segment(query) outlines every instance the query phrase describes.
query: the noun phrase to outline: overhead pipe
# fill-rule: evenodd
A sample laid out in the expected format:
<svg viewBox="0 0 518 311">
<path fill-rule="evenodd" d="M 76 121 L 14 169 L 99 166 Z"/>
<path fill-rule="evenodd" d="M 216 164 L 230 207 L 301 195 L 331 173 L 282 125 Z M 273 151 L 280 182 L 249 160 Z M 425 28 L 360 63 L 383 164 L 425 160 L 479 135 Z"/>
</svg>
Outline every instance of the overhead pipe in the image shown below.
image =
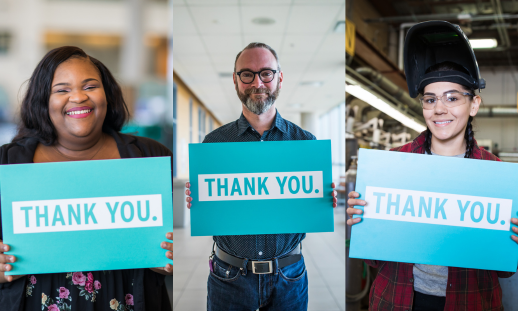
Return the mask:
<svg viewBox="0 0 518 311">
<path fill-rule="evenodd" d="M 417 100 L 411 98 L 409 94 L 380 73 L 370 68 L 366 67 L 356 68 L 356 72 L 367 78 L 397 100 L 402 103 L 406 105 L 418 115 L 422 115 L 422 108 L 420 104 Z"/>
<path fill-rule="evenodd" d="M 509 106 L 507 107 L 503 106 L 499 107 L 498 106 L 496 107 L 483 107 L 479 108 L 477 115 L 477 117 L 518 117 L 518 110 L 517 108 L 513 106 Z"/>
<path fill-rule="evenodd" d="M 504 19 L 501 17 L 502 13 L 502 9 L 500 0 L 491 0 L 491 2 L 493 9 L 497 14 L 495 18 L 496 25 L 499 25 L 495 28 L 497 28 L 500 38 L 503 44 L 501 48 L 505 51 L 510 67 L 512 71 L 512 77 L 515 84 L 515 93 L 518 89 L 518 80 L 515 75 L 515 70 L 513 62 L 509 51 L 507 50 L 510 48 L 511 44 L 508 33 L 507 28 L 500 25 L 504 24 Z"/>
<path fill-rule="evenodd" d="M 371 19 L 365 19 L 364 21 L 367 23 L 397 23 L 418 22 L 432 20 L 445 20 L 472 21 L 489 21 L 494 20 L 497 18 L 504 20 L 514 19 L 518 19 L 518 14 L 503 14 L 481 15 L 476 15 L 466 14 L 460 13 L 462 14 L 427 14 L 423 15 L 401 16 L 386 17 Z"/>
<path fill-rule="evenodd" d="M 500 0 L 491 0 L 491 4 L 493 8 L 493 11 L 498 13 L 494 15 L 494 20 L 496 23 L 496 28 L 499 34 L 503 47 L 503 48 L 507 48 L 510 46 L 510 42 L 507 30 L 505 27 L 501 27 L 500 25 L 504 23 L 504 21 L 501 15 L 502 15 L 501 5 Z"/>
</svg>

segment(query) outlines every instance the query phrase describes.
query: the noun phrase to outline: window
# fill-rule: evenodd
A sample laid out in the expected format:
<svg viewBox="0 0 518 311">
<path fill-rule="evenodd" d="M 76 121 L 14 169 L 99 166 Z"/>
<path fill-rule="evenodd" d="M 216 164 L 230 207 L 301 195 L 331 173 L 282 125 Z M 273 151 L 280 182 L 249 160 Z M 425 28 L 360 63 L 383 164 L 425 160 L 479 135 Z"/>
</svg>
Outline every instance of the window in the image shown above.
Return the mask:
<svg viewBox="0 0 518 311">
<path fill-rule="evenodd" d="M 345 102 L 332 109 L 328 112 L 320 116 L 320 135 L 319 139 L 330 139 L 332 146 L 332 170 L 333 180 L 338 184 L 340 177 L 345 175 Z"/>
<path fill-rule="evenodd" d="M 193 102 L 191 97 L 189 100 L 189 142 L 192 143 L 193 143 L 193 129 L 192 125 L 193 121 Z"/>
<path fill-rule="evenodd" d="M 206 130 L 205 121 L 205 112 L 200 106 L 198 109 L 198 116 L 199 134 L 199 142 L 201 143 L 203 140 L 205 136 L 205 128 Z"/>
<path fill-rule="evenodd" d="M 173 177 L 177 177 L 177 146 L 176 142 L 177 124 L 177 87 L 176 83 L 173 83 L 173 151 Z"/>
</svg>

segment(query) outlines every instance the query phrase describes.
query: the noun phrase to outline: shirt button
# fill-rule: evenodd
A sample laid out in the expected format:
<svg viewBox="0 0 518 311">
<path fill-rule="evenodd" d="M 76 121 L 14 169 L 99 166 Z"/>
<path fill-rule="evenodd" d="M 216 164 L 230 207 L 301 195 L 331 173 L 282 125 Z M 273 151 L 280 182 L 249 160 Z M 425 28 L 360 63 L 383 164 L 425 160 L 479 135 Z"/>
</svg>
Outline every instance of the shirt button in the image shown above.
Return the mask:
<svg viewBox="0 0 518 311">
<path fill-rule="evenodd" d="M 412 278 L 411 277 L 409 281 L 412 282 L 415 280 Z"/>
<path fill-rule="evenodd" d="M 258 254 L 261 256 L 263 253 L 261 250 Z"/>
</svg>

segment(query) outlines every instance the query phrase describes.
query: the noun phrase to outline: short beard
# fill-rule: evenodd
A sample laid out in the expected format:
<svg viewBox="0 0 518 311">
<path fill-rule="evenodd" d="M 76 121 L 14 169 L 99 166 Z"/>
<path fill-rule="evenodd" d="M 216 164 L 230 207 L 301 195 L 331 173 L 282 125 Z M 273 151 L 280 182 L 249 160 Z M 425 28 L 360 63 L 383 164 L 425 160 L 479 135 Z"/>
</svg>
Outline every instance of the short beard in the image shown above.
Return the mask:
<svg viewBox="0 0 518 311">
<path fill-rule="evenodd" d="M 275 101 L 279 95 L 280 91 L 279 86 L 272 92 L 267 88 L 252 88 L 246 89 L 244 93 L 240 93 L 236 85 L 237 95 L 241 101 L 249 111 L 257 115 L 260 115 L 268 111 L 275 102 Z M 255 101 L 249 96 L 252 94 L 256 94 L 258 93 L 263 93 L 267 94 L 267 98 L 263 100 L 259 100 Z"/>
</svg>

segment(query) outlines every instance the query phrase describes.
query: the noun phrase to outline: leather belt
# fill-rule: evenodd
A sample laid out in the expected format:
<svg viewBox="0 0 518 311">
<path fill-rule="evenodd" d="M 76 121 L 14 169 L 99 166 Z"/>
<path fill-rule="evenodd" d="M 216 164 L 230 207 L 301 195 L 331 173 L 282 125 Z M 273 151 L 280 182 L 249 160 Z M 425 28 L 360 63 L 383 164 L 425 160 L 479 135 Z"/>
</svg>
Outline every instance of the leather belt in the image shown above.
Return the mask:
<svg viewBox="0 0 518 311">
<path fill-rule="evenodd" d="M 249 260 L 247 264 L 247 269 L 252 271 L 252 273 L 257 274 L 266 274 L 273 273 L 273 261 L 253 261 Z M 302 258 L 301 251 L 301 243 L 295 249 L 281 258 L 277 259 L 278 264 L 278 268 L 282 268 L 297 262 Z M 244 259 L 233 256 L 227 253 L 222 250 L 216 245 L 215 251 L 215 255 L 221 260 L 233 266 L 239 267 L 243 266 Z"/>
</svg>

